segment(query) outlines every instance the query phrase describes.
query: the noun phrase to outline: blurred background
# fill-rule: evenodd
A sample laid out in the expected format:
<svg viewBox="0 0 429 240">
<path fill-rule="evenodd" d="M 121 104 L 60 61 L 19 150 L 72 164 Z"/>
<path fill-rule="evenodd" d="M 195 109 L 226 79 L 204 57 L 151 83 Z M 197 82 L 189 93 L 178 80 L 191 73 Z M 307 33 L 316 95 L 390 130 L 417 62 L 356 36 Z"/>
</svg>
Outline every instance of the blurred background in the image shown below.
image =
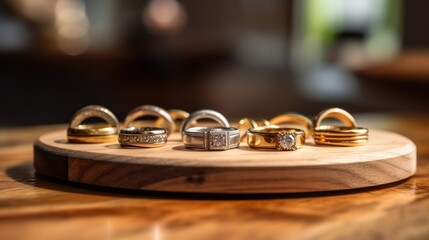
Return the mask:
<svg viewBox="0 0 429 240">
<path fill-rule="evenodd" d="M 158 105 L 166 109 L 177 108 L 191 111 L 203 108 L 210 108 L 221 112 L 231 119 L 246 117 L 272 117 L 279 113 L 294 111 L 313 116 L 326 107 L 342 107 L 354 113 L 391 112 L 403 114 L 428 113 L 429 93 L 429 52 L 428 1 L 372 0 L 347 1 L 335 0 L 131 0 L 0 0 L 0 127 L 68 122 L 75 111 L 88 104 L 100 104 L 112 110 L 121 121 L 133 107 L 145 104 Z"/>
</svg>

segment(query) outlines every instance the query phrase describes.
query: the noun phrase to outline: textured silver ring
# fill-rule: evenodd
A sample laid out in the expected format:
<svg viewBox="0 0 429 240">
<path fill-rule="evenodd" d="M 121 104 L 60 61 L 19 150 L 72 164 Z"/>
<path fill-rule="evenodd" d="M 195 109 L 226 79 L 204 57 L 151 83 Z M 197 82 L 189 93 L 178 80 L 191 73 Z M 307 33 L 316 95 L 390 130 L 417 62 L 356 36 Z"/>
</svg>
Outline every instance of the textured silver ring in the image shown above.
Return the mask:
<svg viewBox="0 0 429 240">
<path fill-rule="evenodd" d="M 144 147 L 151 148 L 156 147 L 160 147 L 165 145 L 167 141 L 167 132 L 165 128 L 147 127 L 138 128 L 134 127 L 130 127 L 128 128 L 124 128 L 120 130 L 118 139 L 119 143 L 123 146 Z"/>
<path fill-rule="evenodd" d="M 187 128 L 183 133 L 183 142 L 187 148 L 195 149 L 210 150 L 226 150 L 239 147 L 240 139 L 240 133 L 237 128 L 227 127 L 193 127 L 191 128 Z"/>
</svg>

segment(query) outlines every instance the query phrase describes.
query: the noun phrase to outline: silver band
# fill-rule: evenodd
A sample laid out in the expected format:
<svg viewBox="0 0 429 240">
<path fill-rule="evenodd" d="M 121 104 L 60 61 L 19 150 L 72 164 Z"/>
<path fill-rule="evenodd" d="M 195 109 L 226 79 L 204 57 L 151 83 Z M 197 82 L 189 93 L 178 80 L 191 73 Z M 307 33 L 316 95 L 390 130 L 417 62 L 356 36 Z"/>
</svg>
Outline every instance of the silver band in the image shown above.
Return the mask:
<svg viewBox="0 0 429 240">
<path fill-rule="evenodd" d="M 167 132 L 165 128 L 160 128 L 148 127 L 142 128 L 130 127 L 128 128 L 124 128 L 120 130 L 118 139 L 119 143 L 123 146 L 149 147 L 160 147 L 165 145 L 167 141 Z"/>
<path fill-rule="evenodd" d="M 212 110 L 205 109 L 203 110 L 199 110 L 191 113 L 188 118 L 184 121 L 181 127 L 182 138 L 183 138 L 183 134 L 186 129 L 192 124 L 196 122 L 197 120 L 202 119 L 211 119 L 219 123 L 222 127 L 228 128 L 231 126 L 230 125 L 227 119 L 220 113 L 216 111 Z"/>
<path fill-rule="evenodd" d="M 129 127 L 130 123 L 140 117 L 149 115 L 150 116 L 155 116 L 163 118 L 165 120 L 167 128 L 167 135 L 171 134 L 174 130 L 174 122 L 173 120 L 166 110 L 160 107 L 152 105 L 142 105 L 144 106 L 139 106 L 130 111 L 127 115 L 124 121 L 124 126 L 125 128 Z"/>
<path fill-rule="evenodd" d="M 69 127 L 70 129 L 74 129 L 76 128 L 85 120 L 92 117 L 98 117 L 106 121 L 109 125 L 109 126 L 118 128 L 119 124 L 119 122 L 113 113 L 105 107 L 97 105 L 90 105 L 82 108 L 77 111 L 73 116 L 71 121 L 70 122 Z"/>
<path fill-rule="evenodd" d="M 185 147 L 194 149 L 213 150 L 227 150 L 233 148 L 238 148 L 240 141 L 240 133 L 237 128 L 227 127 L 194 127 L 188 128 L 183 132 L 183 140 Z"/>
</svg>

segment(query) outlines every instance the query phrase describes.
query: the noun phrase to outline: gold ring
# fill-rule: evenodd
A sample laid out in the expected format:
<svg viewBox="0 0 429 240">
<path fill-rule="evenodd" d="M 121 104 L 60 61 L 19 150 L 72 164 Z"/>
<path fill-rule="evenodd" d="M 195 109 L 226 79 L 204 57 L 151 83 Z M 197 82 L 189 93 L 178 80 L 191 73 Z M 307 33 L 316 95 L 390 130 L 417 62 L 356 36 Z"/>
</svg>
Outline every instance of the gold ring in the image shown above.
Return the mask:
<svg viewBox="0 0 429 240">
<path fill-rule="evenodd" d="M 244 118 L 240 120 L 238 124 L 238 129 L 240 132 L 240 142 L 246 141 L 247 131 L 249 128 L 253 128 L 265 126 L 269 126 L 270 124 L 271 123 L 267 120 L 263 119 L 256 121 L 252 119 L 248 118 Z"/>
<path fill-rule="evenodd" d="M 355 120 L 350 113 L 342 109 L 336 108 L 332 108 L 323 111 L 316 117 L 315 126 L 313 132 L 313 137 L 316 144 L 328 145 L 337 146 L 361 146 L 367 144 L 368 140 L 368 128 L 358 127 Z M 327 118 L 336 118 L 342 122 L 347 126 L 327 126 L 325 125 L 321 126 L 322 121 Z"/>
<path fill-rule="evenodd" d="M 310 138 L 313 127 L 313 124 L 311 120 L 305 116 L 300 114 L 294 113 L 286 113 L 277 116 L 269 120 L 270 123 L 274 125 L 280 125 L 286 123 L 292 123 L 301 124 L 305 126 L 306 128 L 306 138 Z"/>
<path fill-rule="evenodd" d="M 346 111 L 342 109 L 338 108 L 330 108 L 321 112 L 316 116 L 315 121 L 315 125 L 314 123 L 315 128 L 320 127 L 323 120 L 329 118 L 334 118 L 339 120 L 344 123 L 345 126 L 352 127 L 356 127 L 356 122 L 352 115 Z"/>
<path fill-rule="evenodd" d="M 130 123 L 139 118 L 143 116 L 155 116 L 164 119 L 166 126 L 167 131 L 167 135 L 169 135 L 173 132 L 175 128 L 173 119 L 171 117 L 168 113 L 167 111 L 160 107 L 152 105 L 143 105 L 135 108 L 130 111 L 127 115 L 124 121 L 124 128 L 125 128 L 129 127 Z"/>
<path fill-rule="evenodd" d="M 117 119 L 113 113 L 105 107 L 97 105 L 89 105 L 78 110 L 73 116 L 69 124 L 67 131 L 68 141 L 76 143 L 103 143 L 117 141 L 118 135 L 118 129 L 119 123 Z M 108 123 L 100 124 L 102 123 L 95 124 L 82 124 L 83 121 L 87 119 L 94 117 L 101 118 Z"/>
<path fill-rule="evenodd" d="M 144 147 L 149 148 L 160 147 L 165 145 L 167 141 L 167 131 L 165 128 L 147 127 L 140 128 L 132 127 L 127 128 L 122 128 L 119 133 L 119 137 L 118 140 L 121 146 Z"/>
<path fill-rule="evenodd" d="M 174 129 L 175 132 L 179 132 L 180 131 L 180 127 L 184 120 L 188 118 L 189 117 L 189 113 L 185 111 L 178 109 L 171 109 L 167 111 L 170 116 L 174 122 L 175 126 Z M 166 121 L 162 118 L 158 118 L 155 123 L 155 126 L 161 128 L 166 128 L 167 126 L 167 125 Z"/>
<path fill-rule="evenodd" d="M 298 149 L 302 147 L 305 143 L 305 133 L 302 129 L 292 128 L 283 128 L 276 126 L 270 126 L 251 128 L 247 130 L 247 142 L 249 146 L 253 148 L 268 149 L 276 149 L 280 151 L 293 151 Z"/>
</svg>

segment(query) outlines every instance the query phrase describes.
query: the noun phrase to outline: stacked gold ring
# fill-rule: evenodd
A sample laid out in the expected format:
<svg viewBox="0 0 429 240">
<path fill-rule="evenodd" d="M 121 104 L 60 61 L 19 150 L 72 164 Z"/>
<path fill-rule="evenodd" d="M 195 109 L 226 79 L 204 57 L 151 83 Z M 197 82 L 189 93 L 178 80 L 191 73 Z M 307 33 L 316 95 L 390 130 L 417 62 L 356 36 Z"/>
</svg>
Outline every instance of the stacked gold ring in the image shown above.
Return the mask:
<svg viewBox="0 0 429 240">
<path fill-rule="evenodd" d="M 247 130 L 247 142 L 249 146 L 253 148 L 266 149 L 276 149 L 280 151 L 293 151 L 298 149 L 302 147 L 305 143 L 305 133 L 302 129 L 292 128 L 283 128 L 276 126 L 270 125 L 270 126 L 251 128 Z"/>
<path fill-rule="evenodd" d="M 97 105 L 89 105 L 78 110 L 73 116 L 68 127 L 67 132 L 68 141 L 75 143 L 101 143 L 112 142 L 117 141 L 118 137 L 118 129 L 119 123 L 117 119 L 113 113 L 105 107 Z M 86 124 L 82 124 L 83 121 L 87 119 L 93 117 L 101 118 L 106 121 L 106 123 Z"/>
<path fill-rule="evenodd" d="M 351 114 L 344 110 L 339 108 L 331 108 L 323 111 L 316 116 L 315 123 L 315 127 L 313 133 L 313 137 L 316 144 L 328 145 L 337 146 L 350 146 L 350 147 L 366 145 L 368 141 L 368 129 L 361 127 L 357 127 L 356 121 Z M 345 124 L 345 126 L 331 126 L 321 125 L 322 121 L 328 118 L 335 118 L 339 120 Z"/>
</svg>

